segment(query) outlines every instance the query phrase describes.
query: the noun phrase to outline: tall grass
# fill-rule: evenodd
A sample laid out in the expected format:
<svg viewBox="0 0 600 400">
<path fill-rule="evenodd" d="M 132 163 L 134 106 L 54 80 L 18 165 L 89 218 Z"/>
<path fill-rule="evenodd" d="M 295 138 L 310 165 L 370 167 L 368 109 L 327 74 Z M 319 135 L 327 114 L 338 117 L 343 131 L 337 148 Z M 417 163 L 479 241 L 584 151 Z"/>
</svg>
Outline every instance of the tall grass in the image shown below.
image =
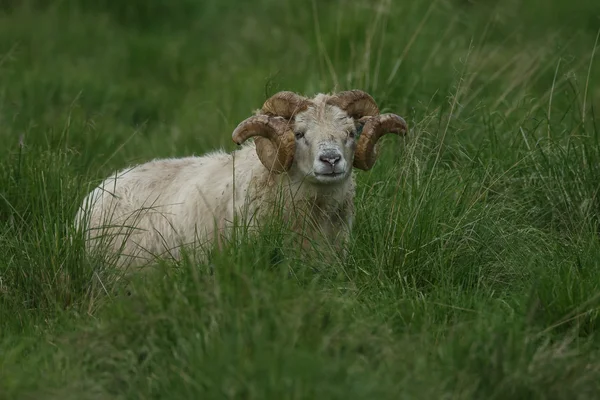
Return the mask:
<svg viewBox="0 0 600 400">
<path fill-rule="evenodd" d="M 545 398 L 597 398 L 600 391 L 600 241 L 600 181 L 598 36 L 600 16 L 596 1 L 432 1 L 208 1 L 0 1 L 0 319 L 0 398 L 345 398 Z M 357 173 L 356 218 L 348 259 L 344 263 L 327 259 L 304 260 L 277 253 L 290 234 L 274 223 L 258 236 L 242 235 L 202 263 L 187 255 L 178 261 L 161 260 L 150 273 L 123 277 L 120 271 L 86 254 L 72 224 L 75 211 L 91 187 L 116 169 L 154 158 L 199 154 L 219 147 L 234 150 L 230 135 L 236 124 L 278 89 L 309 93 L 356 88 L 370 91 L 383 109 L 404 115 L 412 129 L 406 140 L 384 137 L 381 158 L 371 172 Z"/>
</svg>

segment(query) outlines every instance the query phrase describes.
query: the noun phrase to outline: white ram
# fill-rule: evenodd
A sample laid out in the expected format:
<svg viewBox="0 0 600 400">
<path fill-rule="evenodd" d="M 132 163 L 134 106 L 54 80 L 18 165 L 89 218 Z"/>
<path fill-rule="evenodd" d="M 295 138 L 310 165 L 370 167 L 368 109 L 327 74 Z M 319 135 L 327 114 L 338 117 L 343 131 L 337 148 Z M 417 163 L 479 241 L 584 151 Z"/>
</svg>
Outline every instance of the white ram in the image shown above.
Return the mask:
<svg viewBox="0 0 600 400">
<path fill-rule="evenodd" d="M 76 216 L 76 225 L 86 227 L 87 249 L 95 247 L 102 238 L 109 238 L 107 251 L 118 256 L 122 264 L 139 264 L 167 251 L 177 259 L 181 245 L 216 240 L 228 231 L 231 221 L 241 217 L 247 226 L 254 226 L 272 213 L 274 203 L 281 201 L 284 217 L 295 230 L 303 230 L 306 237 L 340 246 L 348 238 L 353 222 L 355 185 L 352 167 L 368 171 L 377 159 L 376 143 L 386 133 L 406 134 L 407 126 L 405 120 L 394 114 L 380 114 L 377 104 L 369 94 L 358 89 L 331 94 L 317 94 L 312 99 L 287 91 L 276 93 L 252 116 L 240 123 L 232 134 L 232 140 L 242 147 L 231 153 L 219 151 L 196 157 L 158 159 L 117 172 L 106 180 L 86 197 Z"/>
</svg>

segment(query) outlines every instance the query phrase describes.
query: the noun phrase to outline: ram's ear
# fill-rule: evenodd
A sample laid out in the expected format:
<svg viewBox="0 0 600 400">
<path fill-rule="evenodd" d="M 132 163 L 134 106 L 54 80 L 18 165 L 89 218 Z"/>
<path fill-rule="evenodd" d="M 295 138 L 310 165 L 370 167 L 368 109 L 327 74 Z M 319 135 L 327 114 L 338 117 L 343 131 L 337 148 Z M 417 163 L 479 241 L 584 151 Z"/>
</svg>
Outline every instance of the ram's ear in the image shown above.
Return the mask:
<svg viewBox="0 0 600 400">
<path fill-rule="evenodd" d="M 365 116 L 365 117 L 358 118 L 354 118 L 354 124 L 356 128 L 357 132 L 356 138 L 358 138 L 362 132 L 363 129 L 366 123 L 373 117 L 369 116 Z"/>
</svg>

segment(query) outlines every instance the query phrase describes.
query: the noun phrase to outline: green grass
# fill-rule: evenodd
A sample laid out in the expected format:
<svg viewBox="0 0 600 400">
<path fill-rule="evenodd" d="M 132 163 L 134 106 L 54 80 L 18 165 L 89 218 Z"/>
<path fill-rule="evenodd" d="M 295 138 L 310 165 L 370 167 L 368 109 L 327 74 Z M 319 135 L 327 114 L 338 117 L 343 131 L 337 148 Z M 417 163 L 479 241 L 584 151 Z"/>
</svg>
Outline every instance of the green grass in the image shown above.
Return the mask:
<svg viewBox="0 0 600 400">
<path fill-rule="evenodd" d="M 217 398 L 268 399 L 592 399 L 600 397 L 600 66 L 600 10 L 596 0 L 416 1 L 312 1 L 66 0 L 52 2 L 0 0 L 0 399 Z M 243 237 L 212 256 L 212 267 L 184 258 L 180 263 L 164 262 L 154 272 L 120 280 L 116 269 L 85 254 L 71 224 L 76 209 L 91 186 L 116 169 L 154 158 L 198 154 L 218 148 L 236 149 L 229 136 L 235 126 L 278 89 L 311 93 L 352 88 L 370 91 L 384 110 L 404 115 L 412 128 L 406 141 L 386 136 L 383 154 L 373 171 L 358 173 L 357 212 L 349 260 L 345 264 L 274 259 L 273 253 L 287 233 L 275 224 L 256 238 Z"/>
</svg>

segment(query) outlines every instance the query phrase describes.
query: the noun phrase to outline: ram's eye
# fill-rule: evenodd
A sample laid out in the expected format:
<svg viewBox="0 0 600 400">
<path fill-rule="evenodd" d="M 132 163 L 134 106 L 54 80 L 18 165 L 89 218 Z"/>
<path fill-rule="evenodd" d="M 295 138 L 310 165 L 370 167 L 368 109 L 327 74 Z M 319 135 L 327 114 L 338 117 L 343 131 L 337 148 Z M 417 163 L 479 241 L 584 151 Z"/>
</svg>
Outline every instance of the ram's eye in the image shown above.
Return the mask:
<svg viewBox="0 0 600 400">
<path fill-rule="evenodd" d="M 296 139 L 300 139 L 304 137 L 305 133 L 304 131 L 299 131 L 295 132 L 295 135 Z"/>
<path fill-rule="evenodd" d="M 354 138 L 355 136 L 355 132 L 353 130 L 349 130 L 351 131 L 348 131 L 348 137 L 350 138 Z"/>
</svg>

